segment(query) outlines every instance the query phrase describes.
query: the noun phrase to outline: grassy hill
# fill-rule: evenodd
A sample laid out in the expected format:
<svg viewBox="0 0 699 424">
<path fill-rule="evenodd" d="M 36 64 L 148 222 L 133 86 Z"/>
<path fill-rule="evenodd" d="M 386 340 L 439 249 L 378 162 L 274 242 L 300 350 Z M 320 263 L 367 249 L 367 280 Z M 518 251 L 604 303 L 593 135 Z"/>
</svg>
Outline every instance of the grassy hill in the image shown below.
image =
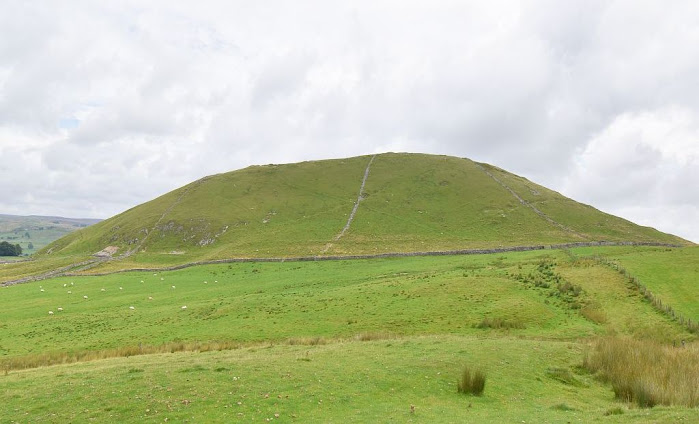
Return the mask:
<svg viewBox="0 0 699 424">
<path fill-rule="evenodd" d="M 277 257 L 411 252 L 606 240 L 689 244 L 684 240 L 604 213 L 495 167 L 461 158 L 416 154 L 388 154 L 283 165 L 255 166 L 201 179 L 90 227 L 66 236 L 43 249 L 39 256 L 91 255 L 109 246 L 118 247 L 115 257 L 132 251 L 122 267 L 142 265 L 173 264 L 191 261 L 235 257 Z M 342 232 L 354 208 L 356 212 L 348 228 Z"/>
<path fill-rule="evenodd" d="M 58 217 L 40 216 L 21 216 L 0 214 L 0 241 L 7 241 L 12 244 L 19 244 L 22 248 L 23 254 L 31 255 L 41 249 L 48 244 L 60 238 L 69 233 L 101 221 L 97 219 L 79 219 Z"/>
</svg>

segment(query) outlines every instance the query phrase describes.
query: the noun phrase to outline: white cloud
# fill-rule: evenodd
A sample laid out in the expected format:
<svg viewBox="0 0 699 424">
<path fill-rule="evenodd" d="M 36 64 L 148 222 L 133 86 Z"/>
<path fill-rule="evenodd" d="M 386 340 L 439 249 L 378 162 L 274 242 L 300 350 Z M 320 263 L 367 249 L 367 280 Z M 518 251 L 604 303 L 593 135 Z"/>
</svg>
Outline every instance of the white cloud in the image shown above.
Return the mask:
<svg viewBox="0 0 699 424">
<path fill-rule="evenodd" d="M 600 207 L 636 208 L 644 196 L 628 194 L 644 184 L 653 187 L 656 204 L 666 208 L 692 207 L 698 200 L 673 189 L 675 183 L 696 176 L 696 159 L 689 159 L 699 106 L 699 28 L 696 24 L 699 3 L 679 0 L 670 6 L 661 1 L 483 2 L 443 1 L 276 2 L 168 1 L 103 3 L 77 0 L 59 4 L 12 1 L 2 7 L 0 28 L 0 177 L 18 182 L 0 190 L 0 211 L 106 217 L 202 176 L 255 164 L 348 156 L 391 150 L 405 150 L 457 155 L 487 161 L 559 190 L 567 180 L 572 194 Z M 644 218 L 662 220 L 658 210 L 648 210 Z M 616 147 L 610 150 L 594 140 L 603 138 Z M 631 146 L 636 132 L 648 140 Z M 617 183 L 604 184 L 603 176 Z"/>
<path fill-rule="evenodd" d="M 619 116 L 606 128 L 591 139 L 581 152 L 562 190 L 572 197 L 598 206 L 612 213 L 621 215 L 637 222 L 649 225 L 699 241 L 699 219 L 699 156 L 699 115 L 695 111 L 673 107 L 659 110 L 634 113 L 625 113 Z"/>
</svg>

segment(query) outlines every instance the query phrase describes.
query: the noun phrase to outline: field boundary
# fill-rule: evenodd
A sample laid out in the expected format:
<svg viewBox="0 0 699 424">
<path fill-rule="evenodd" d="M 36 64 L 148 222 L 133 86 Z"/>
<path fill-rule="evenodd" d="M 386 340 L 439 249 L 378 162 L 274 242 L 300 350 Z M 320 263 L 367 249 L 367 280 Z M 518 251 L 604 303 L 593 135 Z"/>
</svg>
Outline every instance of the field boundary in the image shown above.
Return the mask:
<svg viewBox="0 0 699 424">
<path fill-rule="evenodd" d="M 583 239 L 589 239 L 589 237 L 574 230 L 554 220 L 536 207 L 531 203 L 522 198 L 519 194 L 506 184 L 495 176 L 479 163 L 475 164 L 487 175 L 505 189 L 524 206 L 529 208 L 538 215 L 551 224 L 567 232 L 569 232 Z"/>
<path fill-rule="evenodd" d="M 597 256 L 592 257 L 597 263 L 610 268 L 616 271 L 627 279 L 628 283 L 634 286 L 645 299 L 658 311 L 686 328 L 690 333 L 699 334 L 699 323 L 676 312 L 669 304 L 665 303 L 642 283 L 640 279 L 635 276 L 617 262 Z"/>
<path fill-rule="evenodd" d="M 130 268 L 100 273 L 80 274 L 69 271 L 89 261 L 64 267 L 42 275 L 7 281 L 0 284 L 1 287 L 62 276 L 101 276 L 129 272 L 173 271 L 195 266 L 231 263 L 270 263 L 326 261 L 353 260 L 391 258 L 439 256 L 466 255 L 475 255 L 545 250 L 558 250 L 582 247 L 627 246 L 667 247 L 674 248 L 681 248 L 681 245 L 665 243 L 643 242 L 621 242 L 598 241 L 594 242 L 579 242 L 545 245 L 518 246 L 484 249 L 468 249 L 437 251 L 400 252 L 390 252 L 377 254 L 357 255 L 342 255 L 283 257 L 237 258 L 228 258 L 190 262 L 173 266 L 159 267 L 144 267 Z"/>
</svg>

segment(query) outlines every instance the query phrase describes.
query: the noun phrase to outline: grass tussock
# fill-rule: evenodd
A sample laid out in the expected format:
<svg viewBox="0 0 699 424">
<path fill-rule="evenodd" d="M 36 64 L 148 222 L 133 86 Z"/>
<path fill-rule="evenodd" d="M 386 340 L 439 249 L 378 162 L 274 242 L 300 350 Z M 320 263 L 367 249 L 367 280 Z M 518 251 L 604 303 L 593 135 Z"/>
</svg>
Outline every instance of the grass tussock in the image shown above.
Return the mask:
<svg viewBox="0 0 699 424">
<path fill-rule="evenodd" d="M 472 369 L 471 367 L 465 366 L 460 377 L 457 381 L 457 387 L 458 393 L 469 394 L 479 396 L 483 393 L 486 381 L 486 373 L 479 369 Z"/>
<path fill-rule="evenodd" d="M 600 308 L 598 304 L 589 304 L 580 309 L 580 311 L 583 316 L 587 319 L 597 324 L 603 324 L 607 322 L 607 316 L 605 312 Z"/>
<path fill-rule="evenodd" d="M 618 337 L 609 337 L 598 340 L 594 347 L 586 356 L 583 364 L 585 368 L 598 375 L 602 380 L 610 383 L 617 398 L 629 402 L 633 402 L 642 407 L 652 407 L 656 405 L 680 405 L 690 407 L 699 407 L 699 348 L 695 345 L 683 347 L 666 346 L 650 340 L 640 340 Z"/>
<path fill-rule="evenodd" d="M 354 340 L 359 341 L 365 341 L 384 340 L 396 338 L 395 334 L 388 332 L 363 332 L 355 335 Z"/>
<path fill-rule="evenodd" d="M 485 317 L 481 322 L 476 325 L 476 328 L 485 329 L 523 329 L 526 327 L 524 323 L 520 321 L 504 320 L 506 319 Z"/>
<path fill-rule="evenodd" d="M 322 337 L 316 336 L 314 337 L 298 337 L 290 338 L 286 341 L 288 345 L 300 345 L 309 346 L 324 345 L 328 343 L 328 340 Z"/>
</svg>

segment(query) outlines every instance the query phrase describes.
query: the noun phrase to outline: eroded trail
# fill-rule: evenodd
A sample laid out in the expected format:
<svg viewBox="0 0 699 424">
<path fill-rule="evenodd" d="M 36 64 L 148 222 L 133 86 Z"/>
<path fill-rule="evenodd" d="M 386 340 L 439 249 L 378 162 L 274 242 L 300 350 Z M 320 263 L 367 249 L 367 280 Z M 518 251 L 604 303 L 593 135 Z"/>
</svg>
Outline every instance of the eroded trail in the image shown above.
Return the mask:
<svg viewBox="0 0 699 424">
<path fill-rule="evenodd" d="M 481 165 L 480 164 L 476 164 L 483 172 L 505 189 L 523 205 L 529 208 L 541 217 L 551 224 L 565 231 L 573 234 L 583 239 L 590 239 L 585 235 L 580 233 L 554 220 L 543 212 L 517 194 L 516 192 L 502 181 L 496 177 Z"/>
<path fill-rule="evenodd" d="M 361 183 L 357 200 L 355 202 L 352 210 L 345 225 L 339 233 L 334 237 L 334 241 L 338 241 L 346 232 L 350 227 L 355 216 L 361 201 L 364 199 L 364 188 L 370 172 L 370 168 L 376 156 L 377 155 L 373 155 L 368 163 Z M 333 245 L 332 241 L 326 245 L 324 249 L 321 253 L 323 254 L 327 252 Z"/>
</svg>

